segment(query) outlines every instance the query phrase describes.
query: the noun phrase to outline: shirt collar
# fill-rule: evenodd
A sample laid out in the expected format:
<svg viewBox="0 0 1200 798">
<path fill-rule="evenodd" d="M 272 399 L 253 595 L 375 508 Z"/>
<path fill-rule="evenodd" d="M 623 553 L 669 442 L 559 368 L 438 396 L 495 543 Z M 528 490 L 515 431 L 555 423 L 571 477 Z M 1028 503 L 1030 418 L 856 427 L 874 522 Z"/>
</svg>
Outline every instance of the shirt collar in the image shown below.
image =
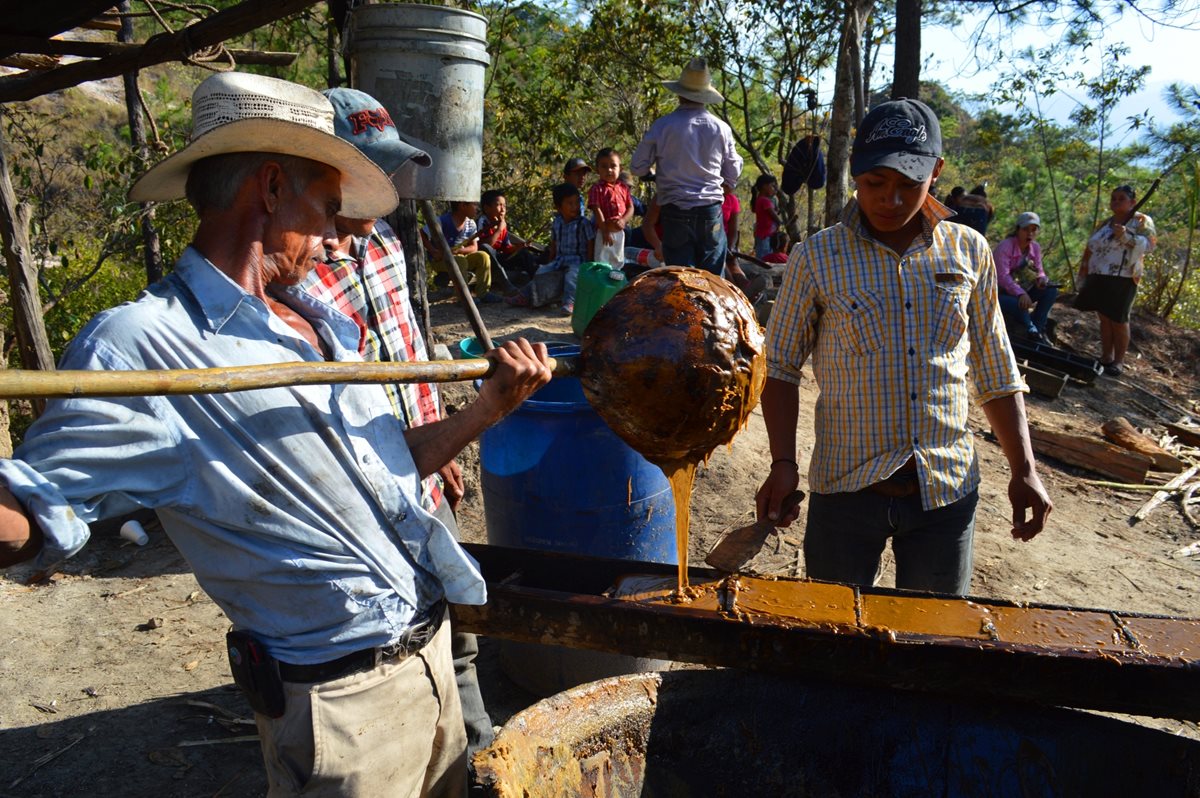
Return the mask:
<svg viewBox="0 0 1200 798">
<path fill-rule="evenodd" d="M 923 229 L 919 237 L 924 249 L 933 245 L 933 230 L 938 224 L 955 215 L 955 212 L 929 194 L 919 212 Z M 840 222 L 859 237 L 871 241 L 876 240 L 873 236 L 863 220 L 861 211 L 855 194 L 847 203 L 842 212 Z"/>
<path fill-rule="evenodd" d="M 252 297 L 194 248 L 189 245 L 176 263 L 174 275 L 183 282 L 194 297 L 211 331 L 219 331 L 236 312 L 241 305 Z M 268 312 L 263 302 L 249 302 L 248 307 L 265 319 Z"/>
<path fill-rule="evenodd" d="M 266 304 L 246 292 L 195 249 L 189 246 L 177 262 L 173 275 L 182 281 L 195 299 L 211 331 L 219 332 L 234 316 L 243 304 L 269 325 L 271 316 Z M 330 335 L 336 338 L 342 348 L 357 351 L 359 329 L 354 321 L 330 306 L 312 298 L 298 286 L 272 289 L 272 295 L 312 322 L 325 322 Z M 314 323 L 314 327 L 321 333 L 323 325 Z"/>
</svg>

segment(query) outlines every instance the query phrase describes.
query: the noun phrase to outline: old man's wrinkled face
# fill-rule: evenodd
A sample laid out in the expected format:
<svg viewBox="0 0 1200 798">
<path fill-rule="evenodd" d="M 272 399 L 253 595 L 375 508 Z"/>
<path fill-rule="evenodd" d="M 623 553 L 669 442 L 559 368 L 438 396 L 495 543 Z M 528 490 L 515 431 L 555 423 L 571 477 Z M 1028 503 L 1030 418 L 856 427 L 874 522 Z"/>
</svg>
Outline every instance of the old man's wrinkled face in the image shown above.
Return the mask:
<svg viewBox="0 0 1200 798">
<path fill-rule="evenodd" d="M 314 165 L 314 173 L 302 191 L 297 192 L 289 179 L 280 180 L 279 199 L 270 230 L 264 241 L 265 278 L 269 282 L 284 285 L 295 285 L 302 281 L 311 269 L 324 260 L 327 245 L 336 248 L 337 236 L 334 219 L 341 207 L 341 176 L 336 169 L 322 164 Z"/>
</svg>

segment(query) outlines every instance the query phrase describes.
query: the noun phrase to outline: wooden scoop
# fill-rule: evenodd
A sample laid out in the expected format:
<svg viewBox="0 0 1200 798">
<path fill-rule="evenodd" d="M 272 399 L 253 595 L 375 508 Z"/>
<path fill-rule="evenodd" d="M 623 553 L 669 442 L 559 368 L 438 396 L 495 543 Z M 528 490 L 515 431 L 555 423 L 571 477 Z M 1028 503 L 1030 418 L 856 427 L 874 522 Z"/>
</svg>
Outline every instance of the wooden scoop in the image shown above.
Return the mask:
<svg viewBox="0 0 1200 798">
<path fill-rule="evenodd" d="M 710 566 L 719 570 L 732 573 L 740 569 L 761 550 L 767 538 L 777 528 L 771 520 L 764 518 L 750 525 L 732 530 L 719 539 L 705 557 L 705 562 Z M 804 491 L 796 490 L 787 496 L 782 503 L 781 512 L 786 514 L 796 507 L 805 497 Z"/>
</svg>

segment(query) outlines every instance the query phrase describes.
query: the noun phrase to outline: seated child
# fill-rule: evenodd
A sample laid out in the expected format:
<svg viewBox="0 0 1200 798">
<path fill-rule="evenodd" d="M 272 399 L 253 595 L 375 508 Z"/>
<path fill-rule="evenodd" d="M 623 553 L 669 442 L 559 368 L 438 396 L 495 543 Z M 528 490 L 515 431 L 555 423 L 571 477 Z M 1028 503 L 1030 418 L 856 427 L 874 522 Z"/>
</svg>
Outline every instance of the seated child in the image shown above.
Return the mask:
<svg viewBox="0 0 1200 798">
<path fill-rule="evenodd" d="M 592 213 L 596 234 L 593 260 L 619 268 L 624 264 L 625 228 L 633 216 L 633 206 L 631 194 L 628 187 L 620 181 L 621 163 L 620 156 L 611 148 L 603 148 L 597 152 L 595 170 L 599 179 L 588 192 L 587 206 Z"/>
<path fill-rule="evenodd" d="M 562 272 L 561 302 L 563 315 L 572 315 L 580 263 L 592 258 L 595 232 L 591 221 L 580 212 L 580 193 L 577 187 L 567 182 L 554 187 L 552 197 L 557 212 L 553 219 L 551 229 L 551 241 L 548 252 L 549 262 L 539 267 L 532 281 L 519 292 L 506 299 L 511 305 L 522 307 L 539 307 L 554 300 L 557 290 L 544 291 L 539 278 Z"/>
<path fill-rule="evenodd" d="M 781 230 L 772 235 L 772 241 L 771 252 L 761 258 L 763 261 L 770 264 L 786 264 L 789 254 L 789 239 L 786 232 Z"/>
<path fill-rule="evenodd" d="M 493 280 L 511 291 L 516 290 L 511 278 L 515 277 L 523 283 L 528 281 L 537 269 L 538 265 L 536 256 L 527 242 L 511 232 L 507 223 L 507 206 L 505 194 L 498 190 L 490 190 L 483 193 L 481 204 L 483 213 L 478 222 L 480 233 L 479 242 L 480 248 L 488 253 L 492 260 Z"/>
<path fill-rule="evenodd" d="M 477 204 L 473 202 L 453 202 L 449 212 L 439 217 L 440 227 L 465 278 L 468 273 L 475 276 L 473 295 L 484 303 L 493 303 L 501 300 L 500 296 L 490 291 L 491 279 L 491 263 L 488 253 L 479 251 L 478 240 L 479 231 L 475 219 Z M 449 273 L 440 246 L 436 245 L 432 234 L 427 226 L 420 231 L 426 251 L 431 280 L 437 273 Z"/>
</svg>

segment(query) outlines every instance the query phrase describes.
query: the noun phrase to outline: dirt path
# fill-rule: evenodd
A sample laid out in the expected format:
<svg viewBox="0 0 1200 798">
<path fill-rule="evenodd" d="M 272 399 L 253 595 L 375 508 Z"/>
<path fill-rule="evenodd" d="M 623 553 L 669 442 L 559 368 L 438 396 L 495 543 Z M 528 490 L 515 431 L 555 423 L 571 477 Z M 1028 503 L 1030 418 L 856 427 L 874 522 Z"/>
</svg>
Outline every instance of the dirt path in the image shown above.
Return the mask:
<svg viewBox="0 0 1200 798">
<path fill-rule="evenodd" d="M 18 567 L 0 576 L 0 670 L 6 682 L 0 696 L 0 796 L 112 795 L 149 796 L 254 796 L 265 792 L 257 743 L 237 738 L 255 734 L 242 699 L 231 687 L 222 642 L 227 620 L 199 589 L 172 544 L 156 529 L 144 549 L 124 542 L 111 529 L 98 531 L 91 544 L 52 579 L 28 585 L 32 572 Z M 1050 527 L 1030 544 L 1010 539 L 1004 461 L 995 442 L 977 436 L 983 476 L 977 530 L 973 593 L 987 597 L 1200 617 L 1200 558 L 1173 560 L 1171 553 L 1200 536 L 1172 502 L 1158 509 L 1147 521 L 1131 526 L 1126 520 L 1148 497 L 1143 493 L 1119 493 L 1086 484 L 1093 475 L 1048 461 L 1041 471 L 1056 504 Z M 1070 386 L 1057 401 L 1029 400 L 1035 420 L 1068 413 L 1085 427 L 1120 411 L 1141 427 L 1173 413 L 1146 390 L 1180 407 L 1196 397 L 1200 338 L 1142 327 L 1134 342 L 1142 354 L 1123 381 L 1141 389 L 1102 379 L 1093 387 Z M 692 557 L 700 557 L 718 534 L 752 519 L 753 499 L 769 459 L 761 416 L 758 412 L 730 449 L 719 450 L 698 477 L 693 506 Z M 493 335 L 523 334 L 542 340 L 572 340 L 567 320 L 553 312 L 516 311 L 505 306 L 483 307 Z M 499 673 L 495 641 L 486 641 L 480 659 L 484 693 L 497 723 L 533 700 Z M 468 540 L 484 542 L 476 447 L 461 457 L 470 485 L 460 520 Z M 469 332 L 453 302 L 435 304 L 434 317 L 439 340 L 453 347 Z M 783 543 L 760 556 L 752 566 L 763 573 L 798 574 L 796 547 Z M 1086 350 L 1091 322 L 1066 309 L 1059 316 L 1065 341 Z M 812 384 L 802 391 L 801 442 L 811 445 Z M 1151 721 L 1153 725 L 1200 737 L 1195 724 Z M 469 402 L 469 387 L 447 391 L 451 403 Z M 974 429 L 987 430 L 981 413 L 975 414 Z"/>
</svg>

